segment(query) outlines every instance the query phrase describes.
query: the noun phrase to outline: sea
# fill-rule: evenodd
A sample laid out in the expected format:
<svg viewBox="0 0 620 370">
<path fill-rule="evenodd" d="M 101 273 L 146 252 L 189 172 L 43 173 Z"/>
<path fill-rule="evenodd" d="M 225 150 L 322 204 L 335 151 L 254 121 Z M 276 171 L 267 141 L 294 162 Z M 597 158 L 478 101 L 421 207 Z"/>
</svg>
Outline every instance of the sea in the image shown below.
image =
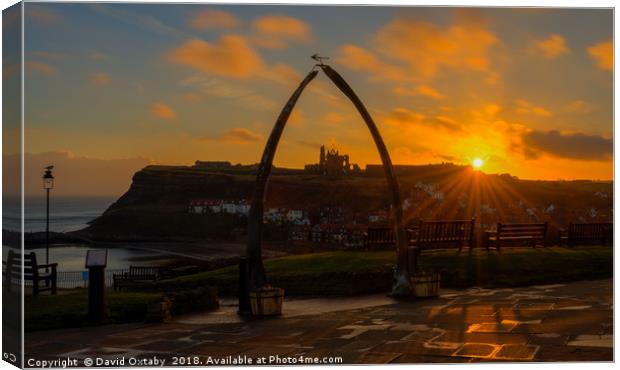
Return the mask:
<svg viewBox="0 0 620 370">
<path fill-rule="evenodd" d="M 110 205 L 116 201 L 117 197 L 50 197 L 50 231 L 59 232 L 66 232 L 79 230 L 87 227 L 89 222 L 102 214 Z M 24 201 L 24 232 L 36 232 L 45 231 L 46 221 L 46 197 L 27 197 Z M 18 231 L 20 229 L 19 198 L 3 199 L 3 229 Z"/>
<path fill-rule="evenodd" d="M 50 197 L 50 232 L 66 232 L 79 230 L 87 227 L 89 222 L 101 215 L 112 204 L 116 201 L 117 197 Z M 156 257 L 164 255 L 155 251 L 147 251 L 135 248 L 128 244 L 127 246 L 108 248 L 107 268 L 111 270 L 127 269 L 131 264 L 150 265 L 161 261 Z M 49 251 L 49 261 L 58 263 L 58 270 L 62 272 L 84 270 L 86 252 L 93 247 L 83 244 L 67 244 L 60 246 L 53 246 Z M 26 233 L 45 231 L 46 219 L 46 197 L 29 197 L 24 200 L 25 204 L 24 219 L 24 229 Z M 3 203 L 3 211 L 2 228 L 7 230 L 20 231 L 20 198 L 4 198 Z M 34 251 L 37 255 L 37 261 L 45 262 L 46 248 L 27 249 L 27 253 Z M 9 248 L 2 246 L 3 260 L 6 260 Z"/>
</svg>

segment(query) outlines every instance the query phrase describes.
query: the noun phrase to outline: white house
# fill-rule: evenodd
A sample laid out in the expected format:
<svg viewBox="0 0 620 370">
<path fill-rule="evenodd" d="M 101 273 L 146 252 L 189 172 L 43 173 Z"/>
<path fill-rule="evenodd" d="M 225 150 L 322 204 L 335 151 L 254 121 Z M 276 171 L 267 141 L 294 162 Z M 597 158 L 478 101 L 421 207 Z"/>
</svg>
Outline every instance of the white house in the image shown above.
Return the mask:
<svg viewBox="0 0 620 370">
<path fill-rule="evenodd" d="M 222 212 L 231 214 L 235 214 L 237 209 L 237 205 L 234 202 L 230 201 L 226 201 L 221 205 L 222 209 Z"/>
<path fill-rule="evenodd" d="M 298 210 L 290 209 L 286 214 L 286 220 L 291 222 L 296 221 L 302 219 L 304 215 L 302 210 Z"/>
<path fill-rule="evenodd" d="M 250 207 L 250 203 L 246 200 L 240 200 L 236 206 L 236 213 L 239 214 L 248 215 L 249 213 Z"/>
</svg>

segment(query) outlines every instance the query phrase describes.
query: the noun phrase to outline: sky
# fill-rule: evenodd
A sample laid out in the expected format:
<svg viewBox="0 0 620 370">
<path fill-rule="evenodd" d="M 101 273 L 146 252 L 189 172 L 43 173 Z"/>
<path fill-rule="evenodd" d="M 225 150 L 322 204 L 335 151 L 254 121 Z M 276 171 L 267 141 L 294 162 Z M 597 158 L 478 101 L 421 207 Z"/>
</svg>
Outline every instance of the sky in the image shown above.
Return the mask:
<svg viewBox="0 0 620 370">
<path fill-rule="evenodd" d="M 191 164 L 196 160 L 222 160 L 245 163 L 257 163 L 272 126 L 286 100 L 315 63 L 309 56 L 319 52 L 349 83 L 365 103 L 378 126 L 395 164 L 419 164 L 449 162 L 478 165 L 486 173 L 508 173 L 526 179 L 611 179 L 613 175 L 613 46 L 612 42 L 613 14 L 610 9 L 552 9 L 308 6 L 165 4 L 63 4 L 25 3 L 25 153 L 41 160 L 92 162 L 93 169 L 106 161 L 121 163 Z M 301 97 L 286 128 L 275 159 L 276 166 L 299 168 L 318 161 L 319 145 L 335 146 L 359 164 L 381 163 L 369 133 L 351 103 L 320 73 Z M 5 64 L 5 79 L 12 77 Z"/>
</svg>

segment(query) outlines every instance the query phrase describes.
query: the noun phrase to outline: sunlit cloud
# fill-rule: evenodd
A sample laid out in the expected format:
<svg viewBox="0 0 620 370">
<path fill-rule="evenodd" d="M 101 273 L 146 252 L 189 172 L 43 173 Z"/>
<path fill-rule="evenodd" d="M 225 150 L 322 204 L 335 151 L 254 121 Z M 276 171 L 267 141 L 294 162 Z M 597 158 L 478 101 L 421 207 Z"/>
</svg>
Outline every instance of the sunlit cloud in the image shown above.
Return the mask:
<svg viewBox="0 0 620 370">
<path fill-rule="evenodd" d="M 569 49 L 566 45 L 566 41 L 561 35 L 555 34 L 551 34 L 547 39 L 539 40 L 534 43 L 535 46 L 538 52 L 542 52 L 543 56 L 548 59 L 553 59 L 558 57 L 561 55 L 569 53 Z"/>
<path fill-rule="evenodd" d="M 232 78 L 241 80 L 256 79 L 264 79 L 287 85 L 294 84 L 300 79 L 300 75 L 295 69 L 284 63 L 278 63 L 272 66 L 267 66 L 258 52 L 253 48 L 245 37 L 238 35 L 224 35 L 215 43 L 211 43 L 198 39 L 187 40 L 179 47 L 166 53 L 164 57 L 170 62 L 188 66 L 195 70 L 212 75 Z"/>
<path fill-rule="evenodd" d="M 306 118 L 303 109 L 296 107 L 291 113 L 289 117 L 288 124 L 291 126 L 300 127 L 304 125 L 306 121 Z"/>
<path fill-rule="evenodd" d="M 261 142 L 264 140 L 264 136 L 261 134 L 250 130 L 246 128 L 237 127 L 239 128 L 232 128 L 218 135 L 207 135 L 200 138 L 201 141 L 222 141 L 227 143 L 242 144 L 247 144 Z"/>
<path fill-rule="evenodd" d="M 389 125 L 396 126 L 423 126 L 435 129 L 442 129 L 454 132 L 462 131 L 462 125 L 455 120 L 445 116 L 441 116 L 427 117 L 426 115 L 403 108 L 396 108 L 384 118 L 383 122 Z"/>
<path fill-rule="evenodd" d="M 329 112 L 323 117 L 322 121 L 327 123 L 334 124 L 340 123 L 346 120 L 346 116 L 336 112 Z"/>
<path fill-rule="evenodd" d="M 30 72 L 35 72 L 35 73 L 47 76 L 53 76 L 58 74 L 58 70 L 53 66 L 46 63 L 35 61 L 26 61 L 25 64 L 26 75 Z"/>
<path fill-rule="evenodd" d="M 604 41 L 591 46 L 587 50 L 590 57 L 594 59 L 598 67 L 602 69 L 611 71 L 613 68 L 613 46 L 612 41 Z"/>
<path fill-rule="evenodd" d="M 492 117 L 496 115 L 501 111 L 501 107 L 498 104 L 492 103 L 490 104 L 489 104 L 484 107 L 484 111 L 487 115 L 492 116 Z"/>
<path fill-rule="evenodd" d="M 400 81 L 406 80 L 405 72 L 400 68 L 386 63 L 379 59 L 379 57 L 369 50 L 353 45 L 344 45 L 341 49 L 340 53 L 336 58 L 337 62 L 353 70 L 371 72 L 375 80 L 386 80 L 384 79 Z"/>
<path fill-rule="evenodd" d="M 206 10 L 198 12 L 192 15 L 190 21 L 190 26 L 195 29 L 199 30 L 228 29 L 235 28 L 241 25 L 242 21 L 230 13 L 225 11 L 212 9 L 213 10 Z"/>
<path fill-rule="evenodd" d="M 293 17 L 281 15 L 272 15 L 258 18 L 253 23 L 254 36 L 253 40 L 259 46 L 271 49 L 284 49 L 292 42 L 308 43 L 313 39 L 311 27 L 303 21 Z"/>
<path fill-rule="evenodd" d="M 296 84 L 300 81 L 302 77 L 300 73 L 289 65 L 282 63 L 277 63 L 270 67 L 268 66 L 263 70 L 260 77 L 285 85 L 289 85 L 292 86 Z"/>
<path fill-rule="evenodd" d="M 554 114 L 552 112 L 542 107 L 533 104 L 527 101 L 522 99 L 515 100 L 516 106 L 516 112 L 522 114 L 531 114 L 544 117 L 550 117 Z"/>
<path fill-rule="evenodd" d="M 385 58 L 392 59 L 406 64 L 413 72 L 426 77 L 433 77 L 441 68 L 451 68 L 487 72 L 491 70 L 490 51 L 492 47 L 498 43 L 497 37 L 481 23 L 462 19 L 450 26 L 446 27 L 438 26 L 432 23 L 403 18 L 396 18 L 379 31 L 374 40 L 374 46 Z"/>
<path fill-rule="evenodd" d="M 211 43 L 199 39 L 195 39 L 186 41 L 179 47 L 169 52 L 167 55 L 168 60 L 175 63 L 189 66 L 197 70 L 229 77 L 244 79 L 250 78 L 258 71 L 264 68 L 263 60 L 258 53 L 252 48 L 244 37 L 236 35 L 224 35 L 215 43 Z"/>
<path fill-rule="evenodd" d="M 106 86 L 111 84 L 112 82 L 111 77 L 106 73 L 100 72 L 96 72 L 98 73 L 92 73 L 90 77 L 90 80 L 92 84 L 99 86 Z"/>
<path fill-rule="evenodd" d="M 151 113 L 155 116 L 163 119 L 170 120 L 176 118 L 177 115 L 174 109 L 167 105 L 162 103 L 154 103 L 151 107 Z"/>
<path fill-rule="evenodd" d="M 603 161 L 610 160 L 613 153 L 613 140 L 596 135 L 590 135 L 582 133 L 562 133 L 558 131 L 551 131 L 545 132 L 533 130 L 524 134 L 522 138 L 526 156 L 532 159 L 536 159 L 542 154 L 547 154 L 558 157 L 586 161 Z"/>
<path fill-rule="evenodd" d="M 394 88 L 393 91 L 395 95 L 402 96 L 423 96 L 428 97 L 432 99 L 438 100 L 442 100 L 446 98 L 446 96 L 430 86 L 426 85 L 420 85 L 415 88 L 411 88 L 399 86 Z"/>
</svg>

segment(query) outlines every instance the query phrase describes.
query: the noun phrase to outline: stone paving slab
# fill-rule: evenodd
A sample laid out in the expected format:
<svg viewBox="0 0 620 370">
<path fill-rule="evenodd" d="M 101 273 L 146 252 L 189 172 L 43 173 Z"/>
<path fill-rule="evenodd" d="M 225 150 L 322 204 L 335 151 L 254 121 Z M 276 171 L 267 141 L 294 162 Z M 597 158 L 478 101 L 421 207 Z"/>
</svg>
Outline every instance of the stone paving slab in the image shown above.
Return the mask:
<svg viewBox="0 0 620 370">
<path fill-rule="evenodd" d="M 298 300 L 284 304 L 285 316 L 260 319 L 238 317 L 231 306 L 220 311 L 178 318 L 170 323 L 114 325 L 91 328 L 26 333 L 26 356 L 36 358 L 72 357 L 77 358 L 152 355 L 164 358 L 181 355 L 205 357 L 209 356 L 290 357 L 304 356 L 318 358 L 340 356 L 344 364 L 498 362 L 535 361 L 613 361 L 613 318 L 612 279 L 561 284 L 554 284 L 512 289 L 485 289 L 475 288 L 459 291 L 446 291 L 440 298 L 397 302 L 387 299 L 362 297 L 360 303 L 349 297 L 339 311 L 336 299 L 328 312 L 316 313 L 320 308 L 319 300 L 312 300 L 312 314 L 302 315 L 303 300 Z M 286 315 L 288 303 L 293 314 Z"/>
</svg>

